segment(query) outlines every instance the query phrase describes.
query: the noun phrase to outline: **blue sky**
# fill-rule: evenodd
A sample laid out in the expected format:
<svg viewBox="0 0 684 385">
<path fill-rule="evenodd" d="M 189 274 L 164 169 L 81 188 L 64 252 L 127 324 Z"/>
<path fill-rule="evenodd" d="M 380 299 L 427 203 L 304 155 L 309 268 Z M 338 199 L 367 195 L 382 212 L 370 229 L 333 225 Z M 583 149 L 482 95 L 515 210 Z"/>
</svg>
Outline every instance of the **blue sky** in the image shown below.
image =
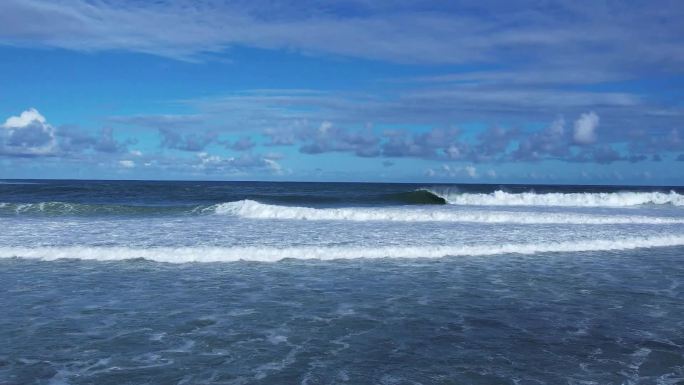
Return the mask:
<svg viewBox="0 0 684 385">
<path fill-rule="evenodd" d="M 500 183 L 684 184 L 684 3 L 677 1 L 440 1 L 187 1 L 5 0 L 0 3 L 0 178 L 65 178 L 447 182 Z"/>
</svg>

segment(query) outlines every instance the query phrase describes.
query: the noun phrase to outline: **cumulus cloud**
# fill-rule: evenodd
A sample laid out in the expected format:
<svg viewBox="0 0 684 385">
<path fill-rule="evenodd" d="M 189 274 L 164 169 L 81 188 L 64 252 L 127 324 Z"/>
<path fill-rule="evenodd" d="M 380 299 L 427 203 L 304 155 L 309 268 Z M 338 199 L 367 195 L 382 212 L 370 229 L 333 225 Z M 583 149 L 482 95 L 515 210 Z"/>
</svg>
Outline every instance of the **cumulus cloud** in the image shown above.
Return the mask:
<svg viewBox="0 0 684 385">
<path fill-rule="evenodd" d="M 0 127 L 0 155 L 8 157 L 35 157 L 42 156 L 85 159 L 90 154 L 107 154 L 114 155 L 128 152 L 128 146 L 137 142 L 134 138 L 120 141 L 115 138 L 113 128 L 105 127 L 97 134 L 93 134 L 77 127 L 71 126 L 55 127 L 48 123 L 46 118 L 36 108 L 31 108 L 18 115 L 9 117 Z"/>
<path fill-rule="evenodd" d="M 217 139 L 217 134 L 212 132 L 196 133 L 180 133 L 178 129 L 168 128 L 162 128 L 158 130 L 162 137 L 161 146 L 165 148 L 191 152 L 203 151 L 208 145 Z"/>
<path fill-rule="evenodd" d="M 268 146 L 287 146 L 295 144 L 297 140 L 297 131 L 295 128 L 279 129 L 270 128 L 266 128 L 263 133 L 269 140 L 265 145 Z"/>
<path fill-rule="evenodd" d="M 476 159 L 480 161 L 485 161 L 498 158 L 503 153 L 505 153 L 512 144 L 520 135 L 519 130 L 515 129 L 508 129 L 497 126 L 493 126 L 478 135 L 478 143 L 474 150 L 473 154 Z"/>
<path fill-rule="evenodd" d="M 84 161 L 100 161 L 123 168 L 161 167 L 178 171 L 199 172 L 209 174 L 231 174 L 261 173 L 265 175 L 283 175 L 292 172 L 281 164 L 282 154 L 273 152 L 260 154 L 258 150 L 272 145 L 291 146 L 308 155 L 336 152 L 362 157 L 378 157 L 381 165 L 387 167 L 394 165 L 395 158 L 415 158 L 438 162 L 444 166 L 431 168 L 425 173 L 440 177 L 477 178 L 495 178 L 496 172 L 478 166 L 483 163 L 560 161 L 605 164 L 616 162 L 638 162 L 674 159 L 684 148 L 680 129 L 671 129 L 650 137 L 639 134 L 629 134 L 639 139 L 640 145 L 632 144 L 624 138 L 607 135 L 603 129 L 598 136 L 599 115 L 592 111 L 581 113 L 569 130 L 566 126 L 566 120 L 560 116 L 542 129 L 533 129 L 493 125 L 483 129 L 464 132 L 451 126 L 425 129 L 378 129 L 369 124 L 362 126 L 337 123 L 331 120 L 320 120 L 316 123 L 302 120 L 291 126 L 262 131 L 262 136 L 255 140 L 255 134 L 241 136 L 236 140 L 220 141 L 218 132 L 208 130 L 186 131 L 192 127 L 158 128 L 160 148 L 175 150 L 152 153 L 128 149 L 136 140 L 118 140 L 112 128 L 106 127 L 96 134 L 71 126 L 53 127 L 47 123 L 47 119 L 35 109 L 30 109 L 7 119 L 0 127 L 0 156 L 56 156 Z M 208 148 L 212 143 L 240 152 L 236 157 L 209 153 L 221 147 Z M 179 153 L 188 151 L 198 153 L 190 162 L 187 155 Z"/>
<path fill-rule="evenodd" d="M 128 152 L 128 146 L 137 143 L 136 139 L 128 139 L 121 141 L 117 140 L 114 135 L 114 130 L 110 127 L 106 127 L 100 130 L 99 135 L 94 135 L 84 131 L 76 127 L 62 126 L 56 132 L 60 150 L 62 155 L 66 156 L 84 152 L 90 150 L 97 152 L 111 154 L 124 153 Z"/>
<path fill-rule="evenodd" d="M 465 156 L 469 151 L 464 144 L 459 142 L 459 137 L 460 131 L 454 128 L 450 129 L 435 128 L 426 132 L 418 133 L 412 133 L 405 131 L 388 130 L 383 133 L 386 140 L 382 145 L 382 155 L 389 157 L 415 157 L 429 159 L 437 159 L 445 157 L 452 159 L 459 159 Z"/>
<path fill-rule="evenodd" d="M 42 115 L 33 107 L 16 116 L 9 117 L 1 127 L 2 153 L 7 155 L 26 156 L 42 156 L 54 154 L 57 150 L 57 144 L 55 132 L 55 128 L 46 122 L 46 118 Z"/>
<path fill-rule="evenodd" d="M 446 163 L 437 168 L 429 168 L 425 170 L 424 175 L 428 177 L 453 178 L 462 178 L 474 179 L 479 178 L 479 174 L 477 168 L 473 165 L 454 165 Z"/>
<path fill-rule="evenodd" d="M 244 136 L 246 137 L 242 137 L 233 143 L 228 143 L 227 147 L 236 151 L 244 151 L 252 149 L 257 144 L 248 136 Z"/>
<path fill-rule="evenodd" d="M 266 157 L 262 155 L 254 154 L 248 152 L 235 157 L 226 157 L 205 152 L 199 152 L 195 161 L 191 167 L 208 174 L 243 174 L 247 172 L 265 172 L 276 175 L 281 175 L 289 171 L 282 167 L 275 159 Z"/>
<path fill-rule="evenodd" d="M 622 152 L 650 155 L 664 151 L 681 151 L 684 147 L 682 130 L 671 127 L 681 122 L 672 114 L 662 117 L 655 123 L 643 120 L 649 107 L 636 100 L 628 101 L 620 95 L 608 101 L 608 93 L 598 92 L 593 95 L 572 90 L 536 89 L 525 88 L 510 94 L 506 89 L 494 89 L 466 84 L 452 90 L 448 87 L 413 90 L 401 89 L 392 97 L 375 97 L 366 95 L 290 90 L 265 90 L 202 102 L 201 107 L 213 111 L 247 111 L 247 115 L 263 117 L 253 129 L 263 132 L 266 146 L 298 146 L 302 153 L 348 152 L 361 156 L 410 157 L 472 161 L 476 162 L 565 160 L 574 157 L 577 148 L 607 144 L 618 145 Z M 461 137 L 449 129 L 458 121 L 493 122 L 486 130 Z M 529 122 L 547 118 L 548 111 L 562 111 L 573 119 L 567 121 L 561 116 L 544 129 L 530 129 Z M 400 129 L 404 125 L 435 127 L 421 132 Z M 390 129 L 359 129 L 371 125 L 375 127 L 394 127 Z M 496 121 L 507 122 L 506 126 L 498 125 Z M 248 127 L 251 121 L 245 121 L 242 127 Z M 529 93 L 538 94 L 531 99 Z"/>
<path fill-rule="evenodd" d="M 566 129 L 566 120 L 561 116 L 552 121 L 548 126 L 539 130 L 525 130 L 514 127 L 510 128 L 494 125 L 470 135 L 462 135 L 458 128 L 434 128 L 424 131 L 413 131 L 398 129 L 388 129 L 377 132 L 368 127 L 360 130 L 341 127 L 329 121 L 324 121 L 315 128 L 299 128 L 290 132 L 292 139 L 290 145 L 299 145 L 300 152 L 308 154 L 317 154 L 329 152 L 348 152 L 360 157 L 411 158 L 442 161 L 461 161 L 477 163 L 522 161 L 531 162 L 554 160 L 573 162 L 592 162 L 604 164 L 620 161 L 640 162 L 650 158 L 636 150 L 621 152 L 615 148 L 622 142 L 613 138 L 600 142 L 597 133 L 600 118 L 597 113 L 591 111 L 579 114 L 571 130 Z M 668 135 L 670 142 L 677 143 L 678 133 Z M 649 154 L 651 159 L 659 158 Z"/>
<path fill-rule="evenodd" d="M 477 170 L 475 167 L 471 165 L 468 165 L 463 168 L 466 174 L 471 178 L 477 178 L 478 176 Z"/>
<path fill-rule="evenodd" d="M 573 139 L 575 143 L 583 145 L 595 143 L 597 138 L 596 130 L 599 124 L 599 116 L 592 111 L 587 113 L 583 113 L 574 123 Z"/>
<path fill-rule="evenodd" d="M 119 142 L 114 138 L 113 129 L 109 127 L 106 127 L 101 130 L 101 134 L 94 143 L 93 147 L 96 151 L 108 153 L 112 153 L 127 152 L 127 145 L 136 143 L 136 140 L 130 140 L 123 142 Z"/>
<path fill-rule="evenodd" d="M 555 158 L 565 157 L 569 154 L 570 147 L 565 128 L 565 120 L 562 116 L 552 122 L 548 127 L 537 132 L 534 132 L 524 137 L 520 138 L 517 148 L 512 154 L 512 158 L 516 160 L 535 161 L 550 157 Z"/>
<path fill-rule="evenodd" d="M 616 161 L 625 160 L 623 156 L 610 145 L 601 145 L 586 149 L 585 149 L 567 160 L 578 162 L 593 162 L 601 164 L 608 164 Z"/>
<path fill-rule="evenodd" d="M 15 116 L 9 117 L 3 125 L 3 128 L 10 129 L 15 129 L 24 128 L 34 123 L 46 124 L 46 119 L 35 108 L 31 108 L 27 110 L 22 112 L 19 116 Z"/>
<path fill-rule="evenodd" d="M 304 143 L 300 148 L 300 152 L 307 154 L 317 154 L 327 152 L 351 152 L 360 157 L 375 157 L 379 155 L 379 150 L 377 146 L 381 140 L 374 133 L 370 127 L 359 131 L 354 131 L 337 127 L 328 121 L 323 121 L 317 129 L 300 132 L 299 136 Z"/>
</svg>

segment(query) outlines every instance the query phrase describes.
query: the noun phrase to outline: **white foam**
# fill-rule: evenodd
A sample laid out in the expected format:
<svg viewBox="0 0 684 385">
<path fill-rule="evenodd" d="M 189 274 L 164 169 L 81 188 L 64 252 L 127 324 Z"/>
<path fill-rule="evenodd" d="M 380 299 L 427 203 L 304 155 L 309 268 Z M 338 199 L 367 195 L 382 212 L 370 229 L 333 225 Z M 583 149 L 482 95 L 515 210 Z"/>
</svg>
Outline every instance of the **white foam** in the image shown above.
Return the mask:
<svg viewBox="0 0 684 385">
<path fill-rule="evenodd" d="M 679 224 L 684 223 L 684 219 L 660 217 L 638 216 L 598 215 L 574 213 L 507 212 L 465 210 L 455 210 L 449 207 L 437 206 L 415 207 L 405 206 L 401 207 L 349 208 L 330 208 L 322 209 L 303 207 L 271 205 L 249 200 L 243 200 L 235 202 L 223 203 L 210 208 L 217 214 L 230 215 L 253 219 L 278 219 L 301 220 L 362 221 L 438 222 L 496 223 L 531 224 Z"/>
<path fill-rule="evenodd" d="M 600 193 L 536 193 L 532 192 L 516 193 L 511 193 L 499 190 L 492 193 L 463 193 L 444 191 L 429 191 L 443 198 L 450 204 L 480 206 L 563 206 L 568 207 L 572 206 L 579 207 L 624 207 L 644 205 L 662 205 L 669 204 L 675 206 L 684 206 L 684 195 L 672 191 L 668 193 L 658 192 L 622 192 Z"/>
<path fill-rule="evenodd" d="M 272 262 L 288 259 L 311 259 L 324 260 L 370 258 L 438 258 L 448 256 L 481 256 L 513 253 L 518 254 L 531 254 L 551 252 L 577 252 L 623 250 L 658 247 L 684 246 L 684 235 L 669 235 L 656 237 L 638 237 L 607 239 L 582 240 L 559 242 L 462 245 L 443 245 L 366 247 L 362 246 L 329 246 L 273 247 L 252 246 L 244 247 L 191 247 L 171 248 L 167 247 L 149 248 L 105 247 L 37 247 L 33 248 L 11 247 L 0 247 L 0 258 L 10 258 L 14 257 L 47 260 L 70 258 L 86 260 L 113 261 L 142 258 L 149 260 L 168 263 L 249 261 Z"/>
<path fill-rule="evenodd" d="M 16 203 L 0 202 L 0 208 L 6 208 L 11 209 L 15 214 L 32 213 L 39 213 L 51 211 L 67 214 L 72 213 L 77 211 L 79 206 L 84 206 L 82 205 L 60 202 L 48 202 L 26 203 Z"/>
</svg>

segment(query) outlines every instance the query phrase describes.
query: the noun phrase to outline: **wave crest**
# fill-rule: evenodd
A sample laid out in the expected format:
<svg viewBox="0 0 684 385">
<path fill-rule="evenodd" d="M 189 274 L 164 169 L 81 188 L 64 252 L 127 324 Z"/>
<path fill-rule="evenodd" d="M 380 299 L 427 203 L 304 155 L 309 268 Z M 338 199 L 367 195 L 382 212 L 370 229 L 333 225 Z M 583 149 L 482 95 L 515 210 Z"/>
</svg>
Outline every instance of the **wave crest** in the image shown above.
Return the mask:
<svg viewBox="0 0 684 385">
<path fill-rule="evenodd" d="M 645 205 L 661 205 L 684 206 L 684 196 L 672 190 L 668 193 L 658 192 L 632 192 L 568 193 L 537 193 L 531 192 L 511 193 L 500 190 L 489 193 L 463 193 L 450 191 L 428 190 L 437 196 L 442 197 L 447 203 L 457 205 L 482 206 L 550 206 L 573 207 L 625 207 Z"/>
<path fill-rule="evenodd" d="M 684 223 L 683 219 L 661 217 L 635 216 L 598 215 L 574 213 L 509 212 L 483 211 L 468 211 L 448 209 L 427 209 L 414 207 L 348 208 L 315 208 L 292 206 L 269 205 L 250 200 L 218 204 L 208 209 L 220 215 L 232 215 L 244 218 L 255 219 L 272 219 L 326 221 L 360 221 L 435 222 L 509 223 L 518 224 L 673 224 Z"/>
</svg>

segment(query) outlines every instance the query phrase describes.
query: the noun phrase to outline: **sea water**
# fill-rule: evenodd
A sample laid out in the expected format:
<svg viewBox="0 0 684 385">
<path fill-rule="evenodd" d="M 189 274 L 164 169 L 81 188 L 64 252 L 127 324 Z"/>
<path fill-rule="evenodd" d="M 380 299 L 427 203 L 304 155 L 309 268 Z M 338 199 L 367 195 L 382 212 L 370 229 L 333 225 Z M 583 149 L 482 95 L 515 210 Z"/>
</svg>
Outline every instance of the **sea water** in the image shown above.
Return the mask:
<svg viewBox="0 0 684 385">
<path fill-rule="evenodd" d="M 436 185 L 315 183 L 196 182 L 5 181 L 0 190 L 0 384 L 610 384 L 683 384 L 684 380 L 684 189 L 657 187 Z"/>
</svg>

